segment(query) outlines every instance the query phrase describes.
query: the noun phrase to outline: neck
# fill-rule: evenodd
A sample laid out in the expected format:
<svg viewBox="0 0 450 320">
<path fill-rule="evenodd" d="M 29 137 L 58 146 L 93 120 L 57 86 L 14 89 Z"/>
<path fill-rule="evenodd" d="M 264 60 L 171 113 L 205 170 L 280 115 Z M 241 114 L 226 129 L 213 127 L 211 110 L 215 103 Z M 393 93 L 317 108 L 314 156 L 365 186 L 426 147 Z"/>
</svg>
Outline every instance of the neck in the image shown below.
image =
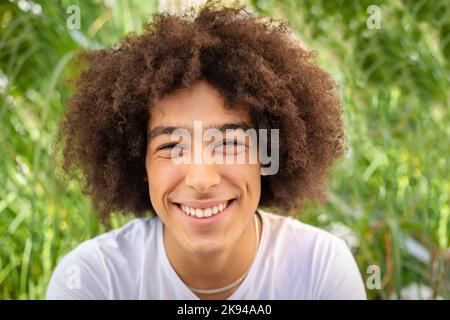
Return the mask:
<svg viewBox="0 0 450 320">
<path fill-rule="evenodd" d="M 241 277 L 249 268 L 256 254 L 255 247 L 257 241 L 255 231 L 253 215 L 239 238 L 228 250 L 208 255 L 194 254 L 184 249 L 170 233 L 164 227 L 164 243 L 169 261 L 182 280 L 187 286 L 201 289 L 214 289 L 228 285 Z M 203 295 L 194 293 L 201 298 L 225 299 L 235 291 L 239 285 L 234 288 L 230 288 L 228 291 L 218 294 L 207 294 Z M 261 227 L 261 222 L 257 213 L 259 224 Z M 260 227 L 258 232 L 261 233 L 262 228 Z"/>
</svg>

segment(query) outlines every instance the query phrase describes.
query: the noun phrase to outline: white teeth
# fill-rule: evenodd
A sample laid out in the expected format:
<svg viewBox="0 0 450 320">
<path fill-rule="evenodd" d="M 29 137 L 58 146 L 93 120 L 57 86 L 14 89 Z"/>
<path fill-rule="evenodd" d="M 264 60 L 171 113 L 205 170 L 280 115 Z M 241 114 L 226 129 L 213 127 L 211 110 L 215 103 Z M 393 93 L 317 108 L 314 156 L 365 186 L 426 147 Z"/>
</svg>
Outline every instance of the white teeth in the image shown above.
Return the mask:
<svg viewBox="0 0 450 320">
<path fill-rule="evenodd" d="M 223 211 L 227 206 L 228 202 L 225 202 L 218 205 L 208 208 L 201 209 L 199 208 L 192 208 L 182 204 L 180 206 L 183 212 L 184 212 L 189 215 L 194 216 L 198 218 L 206 218 L 216 214 Z"/>
<path fill-rule="evenodd" d="M 204 211 L 202 209 L 198 209 L 198 207 L 195 212 L 196 212 L 196 217 L 203 218 L 204 216 Z"/>
</svg>

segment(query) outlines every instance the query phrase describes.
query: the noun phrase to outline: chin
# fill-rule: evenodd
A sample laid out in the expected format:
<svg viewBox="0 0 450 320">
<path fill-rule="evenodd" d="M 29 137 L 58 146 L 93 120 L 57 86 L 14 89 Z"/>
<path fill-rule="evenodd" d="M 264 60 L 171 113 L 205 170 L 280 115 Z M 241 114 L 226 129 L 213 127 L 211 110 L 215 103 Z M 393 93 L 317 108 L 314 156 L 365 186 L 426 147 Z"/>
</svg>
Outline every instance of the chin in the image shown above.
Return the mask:
<svg viewBox="0 0 450 320">
<path fill-rule="evenodd" d="M 219 254 L 227 250 L 228 248 L 229 247 L 224 244 L 217 244 L 213 243 L 209 244 L 205 244 L 203 241 L 203 243 L 191 244 L 190 249 L 191 252 L 196 255 L 201 256 L 210 256 Z"/>
</svg>

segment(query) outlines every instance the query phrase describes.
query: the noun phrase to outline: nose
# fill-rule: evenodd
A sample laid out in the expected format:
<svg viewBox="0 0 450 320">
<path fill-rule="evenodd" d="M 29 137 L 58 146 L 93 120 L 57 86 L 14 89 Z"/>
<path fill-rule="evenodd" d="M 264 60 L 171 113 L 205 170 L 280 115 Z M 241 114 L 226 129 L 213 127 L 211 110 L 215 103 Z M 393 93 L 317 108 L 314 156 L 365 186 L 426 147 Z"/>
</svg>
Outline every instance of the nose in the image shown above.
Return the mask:
<svg viewBox="0 0 450 320">
<path fill-rule="evenodd" d="M 208 191 L 212 187 L 219 184 L 220 180 L 220 176 L 215 167 L 214 164 L 190 164 L 188 168 L 187 173 L 185 179 L 185 183 L 199 192 L 203 193 Z"/>
</svg>

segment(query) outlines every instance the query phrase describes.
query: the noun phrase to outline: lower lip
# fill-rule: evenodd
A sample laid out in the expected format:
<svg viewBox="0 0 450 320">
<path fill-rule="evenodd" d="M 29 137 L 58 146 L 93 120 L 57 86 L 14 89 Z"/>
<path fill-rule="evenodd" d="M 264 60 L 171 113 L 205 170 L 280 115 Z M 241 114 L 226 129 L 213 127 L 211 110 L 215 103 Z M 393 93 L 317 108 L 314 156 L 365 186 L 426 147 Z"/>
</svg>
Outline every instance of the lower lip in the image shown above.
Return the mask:
<svg viewBox="0 0 450 320">
<path fill-rule="evenodd" d="M 227 214 L 231 212 L 234 207 L 236 200 L 237 199 L 233 199 L 223 211 L 209 217 L 203 218 L 198 218 L 194 216 L 188 215 L 180 208 L 179 204 L 174 204 L 183 216 L 191 223 L 195 225 L 204 226 L 209 226 L 216 223 L 226 216 Z"/>
</svg>

